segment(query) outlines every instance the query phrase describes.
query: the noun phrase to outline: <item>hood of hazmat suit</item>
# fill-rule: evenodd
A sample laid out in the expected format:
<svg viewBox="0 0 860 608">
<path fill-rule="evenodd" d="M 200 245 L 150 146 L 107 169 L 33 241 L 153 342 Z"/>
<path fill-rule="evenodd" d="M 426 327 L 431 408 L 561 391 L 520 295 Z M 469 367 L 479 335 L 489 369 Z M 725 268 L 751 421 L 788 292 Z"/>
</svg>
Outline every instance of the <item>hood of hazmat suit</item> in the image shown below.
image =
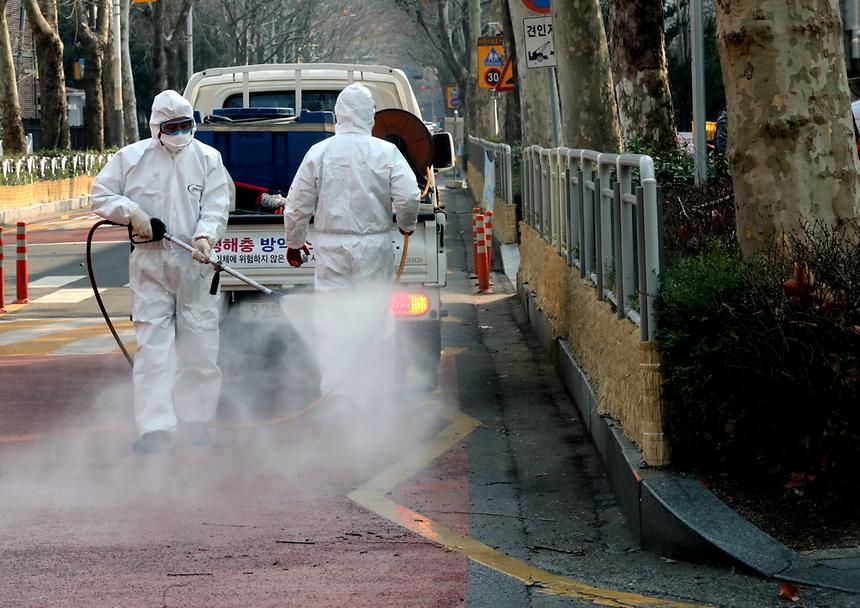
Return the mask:
<svg viewBox="0 0 860 608">
<path fill-rule="evenodd" d="M 149 124 L 152 138 L 166 148 L 173 154 L 177 154 L 184 148 L 190 145 L 196 130 L 196 125 L 193 121 L 193 109 L 190 103 L 176 91 L 168 90 L 157 95 L 154 99 Z M 190 132 L 183 132 L 173 135 L 169 135 L 161 132 L 161 125 L 169 120 L 185 118 L 192 120 L 193 126 Z"/>
<path fill-rule="evenodd" d="M 289 191 L 284 216 L 287 244 L 295 250 L 304 245 L 311 215 L 317 232 L 314 243 L 316 263 L 315 278 L 318 288 L 363 283 L 370 280 L 388 281 L 393 274 L 394 252 L 391 233 L 394 228 L 392 214 L 396 215 L 397 226 L 407 232 L 415 230 L 420 194 L 416 177 L 405 159 L 395 145 L 371 136 L 376 108 L 371 91 L 362 84 L 351 84 L 340 93 L 335 105 L 336 135 L 311 147 L 298 170 Z"/>
<path fill-rule="evenodd" d="M 129 261 L 129 282 L 133 297 L 133 315 L 137 345 L 134 368 L 135 417 L 140 434 L 176 427 L 178 411 L 185 420 L 198 421 L 211 418 L 217 402 L 221 376 L 216 363 L 218 348 L 218 296 L 208 294 L 213 268 L 192 260 L 191 255 L 167 241 L 135 245 Z M 150 123 L 153 137 L 127 146 L 115 153 L 95 179 L 92 191 L 92 209 L 101 217 L 120 224 L 127 224 L 132 213 L 138 209 L 164 222 L 168 232 L 184 242 L 206 237 L 213 246 L 224 234 L 234 186 L 218 151 L 194 139 L 192 134 L 167 136 L 161 132 L 160 125 L 168 120 L 193 117 L 191 105 L 175 91 L 166 91 L 155 97 Z M 164 142 L 168 138 L 182 138 L 170 146 Z"/>
</svg>

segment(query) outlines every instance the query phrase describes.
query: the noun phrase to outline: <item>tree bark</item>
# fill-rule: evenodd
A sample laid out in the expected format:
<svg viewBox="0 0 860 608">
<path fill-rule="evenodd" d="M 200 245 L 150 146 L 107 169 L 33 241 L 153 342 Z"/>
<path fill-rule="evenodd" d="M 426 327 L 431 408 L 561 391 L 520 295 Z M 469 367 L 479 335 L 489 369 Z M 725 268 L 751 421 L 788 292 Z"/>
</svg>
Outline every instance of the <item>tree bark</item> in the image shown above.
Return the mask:
<svg viewBox="0 0 860 608">
<path fill-rule="evenodd" d="M 523 146 L 534 145 L 549 147 L 553 146 L 554 134 L 552 118 L 552 104 L 555 97 L 551 93 L 551 86 L 555 86 L 551 68 L 539 68 L 531 69 L 527 67 L 523 26 L 523 18 L 537 15 L 527 10 L 522 0 L 508 0 L 513 32 L 509 39 L 514 41 L 516 48 L 516 89 L 512 94 L 518 96 L 522 115 L 522 142 Z M 560 121 L 560 113 L 556 105 L 556 117 Z"/>
<path fill-rule="evenodd" d="M 621 139 L 613 88 L 607 40 L 605 34 L 601 9 L 598 0 L 567 0 L 553 4 L 555 44 L 558 65 L 558 83 L 563 129 L 563 145 L 573 148 L 589 148 L 604 152 L 616 152 L 621 150 Z"/>
<path fill-rule="evenodd" d="M 835 0 L 788 1 L 776 0 L 717 0 L 718 42 L 726 86 L 728 115 L 728 157 L 732 171 L 737 211 L 737 236 L 744 254 L 763 250 L 774 240 L 789 234 L 799 234 L 804 222 L 817 221 L 837 229 L 860 215 L 858 196 L 858 159 L 853 147 L 853 134 L 840 17 Z"/>
<path fill-rule="evenodd" d="M 7 0 L 0 0 L 0 127 L 3 133 L 2 141 L 4 154 L 20 154 L 26 152 L 26 139 L 23 127 L 17 88 L 17 81 L 5 11 Z"/>
<path fill-rule="evenodd" d="M 43 0 L 44 12 L 36 0 L 23 0 L 30 25 L 35 37 L 37 49 L 40 87 L 42 139 L 41 145 L 42 149 L 69 149 L 70 140 L 63 65 L 63 44 L 57 29 L 57 9 L 56 0 Z"/>
<path fill-rule="evenodd" d="M 130 0 L 121 0 L 122 37 L 122 84 L 123 104 L 124 140 L 126 144 L 134 143 L 139 140 L 139 132 L 137 122 L 136 98 L 134 88 L 134 80 L 129 43 L 129 20 Z"/>
<path fill-rule="evenodd" d="M 521 111 L 519 93 L 519 84 L 514 91 L 506 93 L 502 95 L 505 107 L 505 120 L 503 130 L 504 141 L 513 146 L 523 144 L 523 132 L 521 120 L 522 115 Z M 516 45 L 514 39 L 514 32 L 510 4 L 509 0 L 502 3 L 504 29 L 506 33 L 509 46 L 508 52 L 511 58 L 515 76 L 519 77 L 518 66 L 518 57 Z"/>
<path fill-rule="evenodd" d="M 614 0 L 611 5 L 612 41 L 612 65 L 619 120 L 624 141 L 638 140 L 646 149 L 660 151 L 678 148 L 671 95 L 669 85 L 663 26 L 663 5 L 659 0 Z"/>
<path fill-rule="evenodd" d="M 108 38 L 108 28 L 110 13 L 110 0 L 97 0 L 94 4 L 96 11 L 95 23 L 91 27 L 83 0 L 76 0 L 76 11 L 80 33 L 79 45 L 85 60 L 84 88 L 86 95 L 84 111 L 85 131 L 85 140 L 88 147 L 97 150 L 104 150 L 104 92 L 102 86 L 102 73 Z"/>
</svg>

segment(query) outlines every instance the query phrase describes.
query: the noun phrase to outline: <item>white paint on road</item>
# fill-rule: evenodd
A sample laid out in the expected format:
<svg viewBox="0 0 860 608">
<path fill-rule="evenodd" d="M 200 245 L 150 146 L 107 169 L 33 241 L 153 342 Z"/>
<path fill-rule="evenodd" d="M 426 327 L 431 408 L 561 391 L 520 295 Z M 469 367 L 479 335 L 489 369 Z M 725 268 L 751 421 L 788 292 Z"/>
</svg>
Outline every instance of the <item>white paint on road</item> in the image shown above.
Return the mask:
<svg viewBox="0 0 860 608">
<path fill-rule="evenodd" d="M 47 276 L 29 283 L 30 288 L 59 288 L 85 278 L 85 276 L 81 275 L 79 276 Z"/>
<path fill-rule="evenodd" d="M 61 289 L 45 296 L 34 300 L 33 304 L 76 304 L 94 296 L 92 288 L 68 288 L 66 289 Z M 103 293 L 108 288 L 100 288 L 98 293 Z"/>
</svg>

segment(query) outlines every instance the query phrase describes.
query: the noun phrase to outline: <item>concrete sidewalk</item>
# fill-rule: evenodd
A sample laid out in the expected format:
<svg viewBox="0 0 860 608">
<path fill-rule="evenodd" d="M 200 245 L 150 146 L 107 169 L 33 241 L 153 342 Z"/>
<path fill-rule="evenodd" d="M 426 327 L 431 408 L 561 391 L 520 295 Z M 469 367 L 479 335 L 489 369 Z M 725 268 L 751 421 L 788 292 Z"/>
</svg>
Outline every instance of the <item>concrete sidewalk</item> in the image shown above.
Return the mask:
<svg viewBox="0 0 860 608">
<path fill-rule="evenodd" d="M 860 594 L 860 547 L 800 553 L 784 545 L 755 526 L 725 504 L 696 479 L 666 470 L 653 469 L 643 465 L 642 455 L 637 446 L 624 435 L 616 421 L 598 413 L 595 392 L 586 375 L 575 360 L 565 339 L 552 339 L 548 318 L 538 306 L 529 285 L 518 285 L 519 250 L 516 245 L 501 245 L 500 250 L 504 272 L 516 289 L 531 326 L 546 349 L 576 404 L 606 467 L 609 478 L 631 530 L 643 548 L 666 557 L 701 563 L 741 564 L 766 577 Z"/>
</svg>

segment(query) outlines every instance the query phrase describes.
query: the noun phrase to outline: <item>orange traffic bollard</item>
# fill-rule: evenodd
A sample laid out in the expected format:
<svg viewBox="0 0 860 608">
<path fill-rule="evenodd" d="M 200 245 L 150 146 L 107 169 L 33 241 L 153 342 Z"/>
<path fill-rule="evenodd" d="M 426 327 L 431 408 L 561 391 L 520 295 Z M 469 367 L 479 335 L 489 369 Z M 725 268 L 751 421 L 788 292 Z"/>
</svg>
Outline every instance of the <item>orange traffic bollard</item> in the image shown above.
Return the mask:
<svg viewBox="0 0 860 608">
<path fill-rule="evenodd" d="M 472 212 L 472 228 L 473 250 L 473 266 L 474 274 L 476 277 L 478 273 L 477 268 L 477 218 L 481 211 L 480 207 L 473 207 Z"/>
<path fill-rule="evenodd" d="M 485 212 L 485 218 L 484 222 L 487 253 L 487 263 L 488 271 L 492 271 L 493 243 L 493 212 L 489 210 Z"/>
<path fill-rule="evenodd" d="M 16 252 L 17 256 L 16 263 L 16 304 L 24 304 L 29 303 L 28 294 L 28 274 L 27 253 L 26 230 L 26 222 L 17 222 L 16 247 Z"/>
<path fill-rule="evenodd" d="M 480 213 L 477 217 L 476 259 L 475 263 L 478 277 L 478 293 L 481 294 L 491 293 L 489 282 L 489 273 L 487 263 L 487 251 L 485 235 L 484 220 L 484 216 Z"/>
<path fill-rule="evenodd" d="M 3 265 L 4 264 L 3 241 L 3 229 L 0 225 L 0 314 L 6 313 L 5 304 L 5 273 Z"/>
</svg>

